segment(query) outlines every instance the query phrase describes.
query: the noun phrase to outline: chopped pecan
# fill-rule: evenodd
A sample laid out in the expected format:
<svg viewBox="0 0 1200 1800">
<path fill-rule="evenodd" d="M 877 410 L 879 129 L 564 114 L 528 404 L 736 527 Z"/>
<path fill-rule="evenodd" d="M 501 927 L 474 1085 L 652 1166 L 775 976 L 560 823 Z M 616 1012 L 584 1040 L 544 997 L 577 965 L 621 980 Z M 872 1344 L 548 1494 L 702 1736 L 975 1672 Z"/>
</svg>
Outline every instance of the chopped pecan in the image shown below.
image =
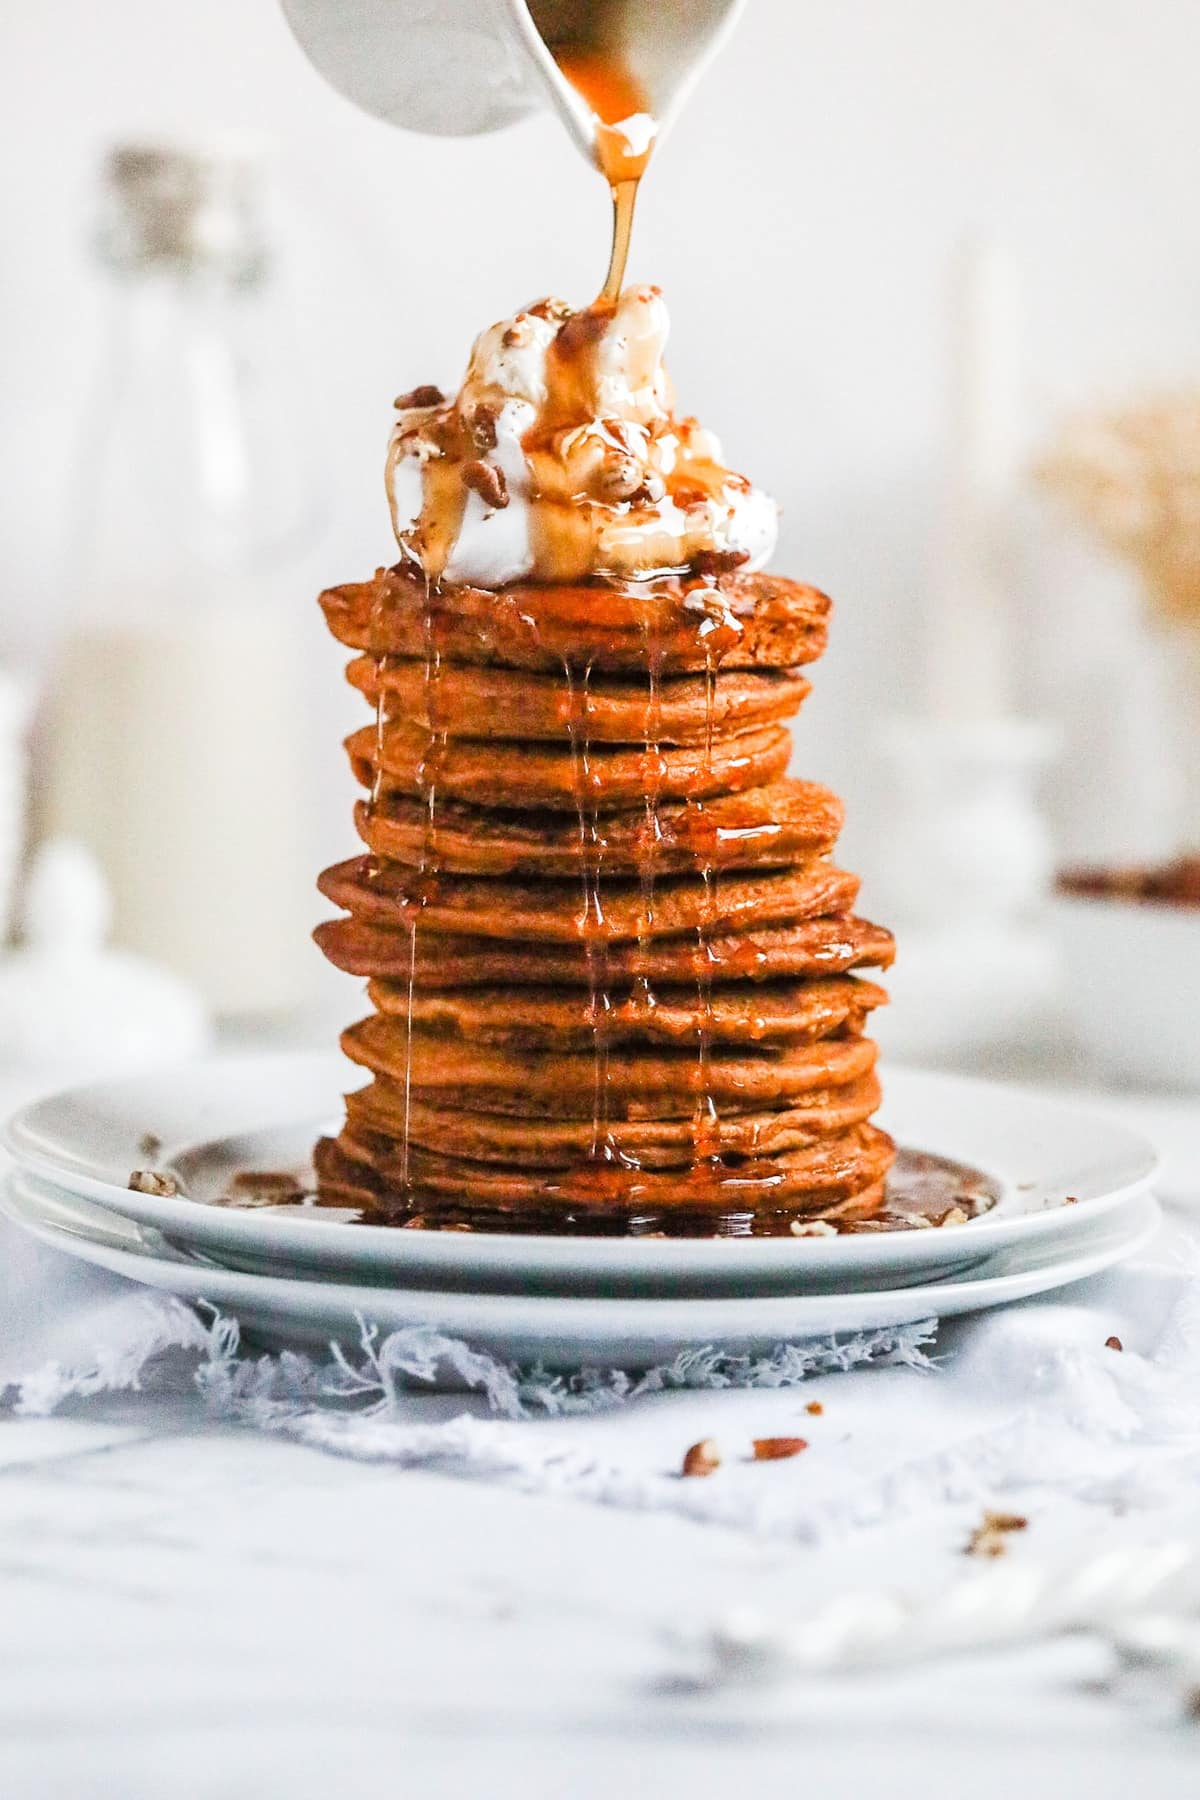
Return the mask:
<svg viewBox="0 0 1200 1800">
<path fill-rule="evenodd" d="M 692 1445 L 687 1451 L 683 1460 L 681 1474 L 685 1477 L 706 1477 L 712 1474 L 720 1467 L 721 1461 L 718 1447 L 714 1439 L 706 1439 Z"/>
<path fill-rule="evenodd" d="M 994 1558 L 1007 1553 L 1007 1539 L 1010 1534 L 1028 1529 L 1028 1519 L 1021 1515 L 988 1511 L 984 1514 L 982 1522 L 972 1533 L 964 1549 L 964 1553 L 973 1556 Z"/>
<path fill-rule="evenodd" d="M 497 440 L 498 409 L 481 401 L 464 419 L 464 425 L 468 436 L 475 449 L 481 453 L 495 447 Z"/>
<path fill-rule="evenodd" d="M 437 407 L 445 404 L 445 395 L 435 384 L 424 384 L 398 396 L 393 403 L 396 410 L 402 411 Z"/>
<path fill-rule="evenodd" d="M 788 1459 L 801 1453 L 809 1447 L 807 1440 L 799 1437 L 772 1437 L 753 1439 L 753 1454 L 755 1460 L 763 1461 Z"/>
<path fill-rule="evenodd" d="M 155 1197 L 175 1197 L 178 1193 L 178 1184 L 173 1176 L 152 1170 L 136 1170 L 131 1173 L 128 1184 L 128 1190 Z"/>
<path fill-rule="evenodd" d="M 750 560 L 749 552 L 745 551 L 702 550 L 692 557 L 692 566 L 696 573 L 703 575 L 718 575 L 732 572 Z"/>
<path fill-rule="evenodd" d="M 562 323 L 570 314 L 571 309 L 565 301 L 551 297 L 544 297 L 526 309 L 529 315 L 551 323 Z"/>
<path fill-rule="evenodd" d="M 247 1206 L 269 1206 L 300 1201 L 305 1197 L 304 1183 L 297 1176 L 285 1172 L 246 1170 L 235 1173 L 231 1185 L 229 1198 L 233 1204 Z"/>
<path fill-rule="evenodd" d="M 1122 1352 L 1124 1348 L 1123 1342 L 1119 1336 L 1113 1335 L 1106 1339 L 1106 1348 L 1118 1352 Z"/>
<path fill-rule="evenodd" d="M 608 504 L 619 504 L 645 496 L 646 480 L 642 467 L 632 455 L 613 452 L 606 455 L 594 478 L 593 486 L 597 498 Z"/>
<path fill-rule="evenodd" d="M 487 506 L 495 510 L 501 510 L 509 504 L 509 496 L 503 471 L 493 465 L 477 459 L 465 464 L 462 471 L 464 484 L 479 495 Z"/>
<path fill-rule="evenodd" d="M 569 314 L 560 328 L 558 338 L 559 352 L 566 356 L 578 355 L 603 337 L 611 322 L 614 309 L 611 303 L 606 301 L 597 301 L 590 307 Z"/>
</svg>

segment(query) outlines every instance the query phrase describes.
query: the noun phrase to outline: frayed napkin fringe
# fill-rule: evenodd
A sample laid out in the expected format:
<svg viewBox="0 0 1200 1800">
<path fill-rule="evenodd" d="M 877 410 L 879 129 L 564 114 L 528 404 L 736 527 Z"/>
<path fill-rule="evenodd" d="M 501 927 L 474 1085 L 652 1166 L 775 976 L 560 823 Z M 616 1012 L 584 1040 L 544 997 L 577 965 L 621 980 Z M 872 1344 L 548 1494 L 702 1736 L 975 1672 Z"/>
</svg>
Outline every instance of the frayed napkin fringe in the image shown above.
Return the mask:
<svg viewBox="0 0 1200 1800">
<path fill-rule="evenodd" d="M 491 1413 L 507 1421 L 578 1416 L 608 1410 L 652 1394 L 688 1389 L 788 1389 L 810 1377 L 881 1361 L 923 1369 L 931 1366 L 924 1350 L 937 1329 L 933 1321 L 779 1346 L 767 1357 L 735 1356 L 707 1346 L 684 1351 L 671 1363 L 635 1375 L 619 1369 L 585 1368 L 569 1376 L 534 1367 L 523 1370 L 426 1326 L 401 1329 L 381 1338 L 377 1328 L 361 1322 L 357 1361 L 335 1342 L 324 1361 L 296 1351 L 253 1357 L 242 1355 L 238 1322 L 214 1312 L 209 1322 L 178 1300 L 162 1296 L 137 1296 L 115 1303 L 103 1319 L 103 1342 L 91 1361 L 74 1365 L 51 1362 L 0 1390 L 0 1406 L 23 1416 L 48 1416 L 68 1402 L 128 1391 L 179 1392 L 190 1380 L 215 1415 L 266 1430 L 321 1410 L 377 1424 L 414 1406 L 437 1384 L 481 1395 Z M 180 1379 L 177 1352 L 192 1353 L 186 1380 Z"/>
</svg>

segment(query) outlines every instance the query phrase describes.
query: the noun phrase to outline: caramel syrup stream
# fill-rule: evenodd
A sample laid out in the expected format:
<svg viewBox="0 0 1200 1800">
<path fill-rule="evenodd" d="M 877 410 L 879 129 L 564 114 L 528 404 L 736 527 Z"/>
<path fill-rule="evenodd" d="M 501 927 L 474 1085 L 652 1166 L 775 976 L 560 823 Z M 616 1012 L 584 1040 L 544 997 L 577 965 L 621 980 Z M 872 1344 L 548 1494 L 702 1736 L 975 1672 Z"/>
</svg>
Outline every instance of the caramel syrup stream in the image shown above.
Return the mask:
<svg viewBox="0 0 1200 1800">
<path fill-rule="evenodd" d="M 602 291 L 602 298 L 614 302 L 619 298 L 623 287 L 631 244 L 639 183 L 639 179 L 631 179 L 611 185 L 614 212 L 612 245 L 609 265 Z"/>
<path fill-rule="evenodd" d="M 618 50 L 568 46 L 552 52 L 562 74 L 589 108 L 595 122 L 595 151 L 597 164 L 608 182 L 613 200 L 613 233 L 609 267 L 600 297 L 615 303 L 624 285 L 639 186 L 651 156 L 657 131 L 649 96 L 636 76 L 621 62 Z"/>
<path fill-rule="evenodd" d="M 706 848 L 701 857 L 700 872 L 704 885 L 704 902 L 697 930 L 696 980 L 699 1007 L 697 1057 L 697 1102 L 693 1120 L 693 1175 L 700 1163 L 715 1167 L 720 1153 L 720 1121 L 713 1098 L 710 1068 L 714 1017 L 712 999 L 712 930 L 717 908 L 716 875 L 710 852 Z M 711 767 L 714 725 L 717 660 L 710 646 L 705 664 L 705 702 L 704 771 L 707 777 Z M 703 817 L 703 802 L 698 800 L 695 805 Z"/>
</svg>

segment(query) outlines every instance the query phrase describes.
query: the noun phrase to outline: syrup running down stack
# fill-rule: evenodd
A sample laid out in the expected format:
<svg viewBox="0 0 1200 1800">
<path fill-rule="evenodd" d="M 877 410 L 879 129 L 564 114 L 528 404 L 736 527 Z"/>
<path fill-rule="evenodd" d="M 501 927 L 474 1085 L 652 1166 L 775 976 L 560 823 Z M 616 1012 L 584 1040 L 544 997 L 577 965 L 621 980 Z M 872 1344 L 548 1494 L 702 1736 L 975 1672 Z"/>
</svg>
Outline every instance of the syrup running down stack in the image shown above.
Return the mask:
<svg viewBox="0 0 1200 1800">
<path fill-rule="evenodd" d="M 371 1081 L 348 1099 L 344 1129 L 317 1154 L 322 1198 L 400 1223 L 509 1230 L 769 1234 L 870 1217 L 880 1210 L 894 1146 L 870 1121 L 880 1097 L 865 1020 L 886 995 L 856 971 L 890 962 L 891 935 L 853 915 L 858 882 L 829 861 L 843 816 L 831 792 L 787 777 L 791 718 L 809 690 L 803 671 L 824 649 L 830 606 L 818 591 L 761 571 L 775 543 L 775 508 L 723 465 L 716 441 L 693 420 L 677 420 L 661 360 L 667 320 L 657 289 L 636 288 L 577 314 L 547 301 L 482 335 L 456 400 L 426 388 L 401 400 L 388 476 L 402 559 L 394 568 L 322 596 L 331 631 L 355 652 L 348 674 L 376 714 L 349 742 L 365 855 L 326 872 L 321 889 L 344 913 L 317 933 L 336 965 L 368 979 L 372 1013 L 342 1040 Z"/>
</svg>

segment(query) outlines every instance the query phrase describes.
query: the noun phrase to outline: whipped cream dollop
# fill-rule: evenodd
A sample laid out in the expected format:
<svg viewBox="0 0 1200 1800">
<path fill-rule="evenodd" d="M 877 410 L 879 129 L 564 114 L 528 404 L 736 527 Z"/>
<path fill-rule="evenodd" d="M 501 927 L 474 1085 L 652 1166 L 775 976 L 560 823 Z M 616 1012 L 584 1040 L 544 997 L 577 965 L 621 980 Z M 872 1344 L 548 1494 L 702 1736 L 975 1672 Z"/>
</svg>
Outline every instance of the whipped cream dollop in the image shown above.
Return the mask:
<svg viewBox="0 0 1200 1800">
<path fill-rule="evenodd" d="M 433 579 L 493 588 L 524 579 L 571 582 L 597 576 L 636 579 L 672 571 L 758 570 L 769 560 L 777 537 L 777 509 L 769 497 L 723 465 L 719 442 L 693 418 L 675 418 L 673 393 L 662 361 L 670 323 L 659 289 L 642 285 L 578 313 L 553 300 L 543 301 L 485 331 L 475 343 L 462 387 L 452 401 L 431 387 L 400 397 L 386 473 L 393 522 L 401 549 Z"/>
</svg>

